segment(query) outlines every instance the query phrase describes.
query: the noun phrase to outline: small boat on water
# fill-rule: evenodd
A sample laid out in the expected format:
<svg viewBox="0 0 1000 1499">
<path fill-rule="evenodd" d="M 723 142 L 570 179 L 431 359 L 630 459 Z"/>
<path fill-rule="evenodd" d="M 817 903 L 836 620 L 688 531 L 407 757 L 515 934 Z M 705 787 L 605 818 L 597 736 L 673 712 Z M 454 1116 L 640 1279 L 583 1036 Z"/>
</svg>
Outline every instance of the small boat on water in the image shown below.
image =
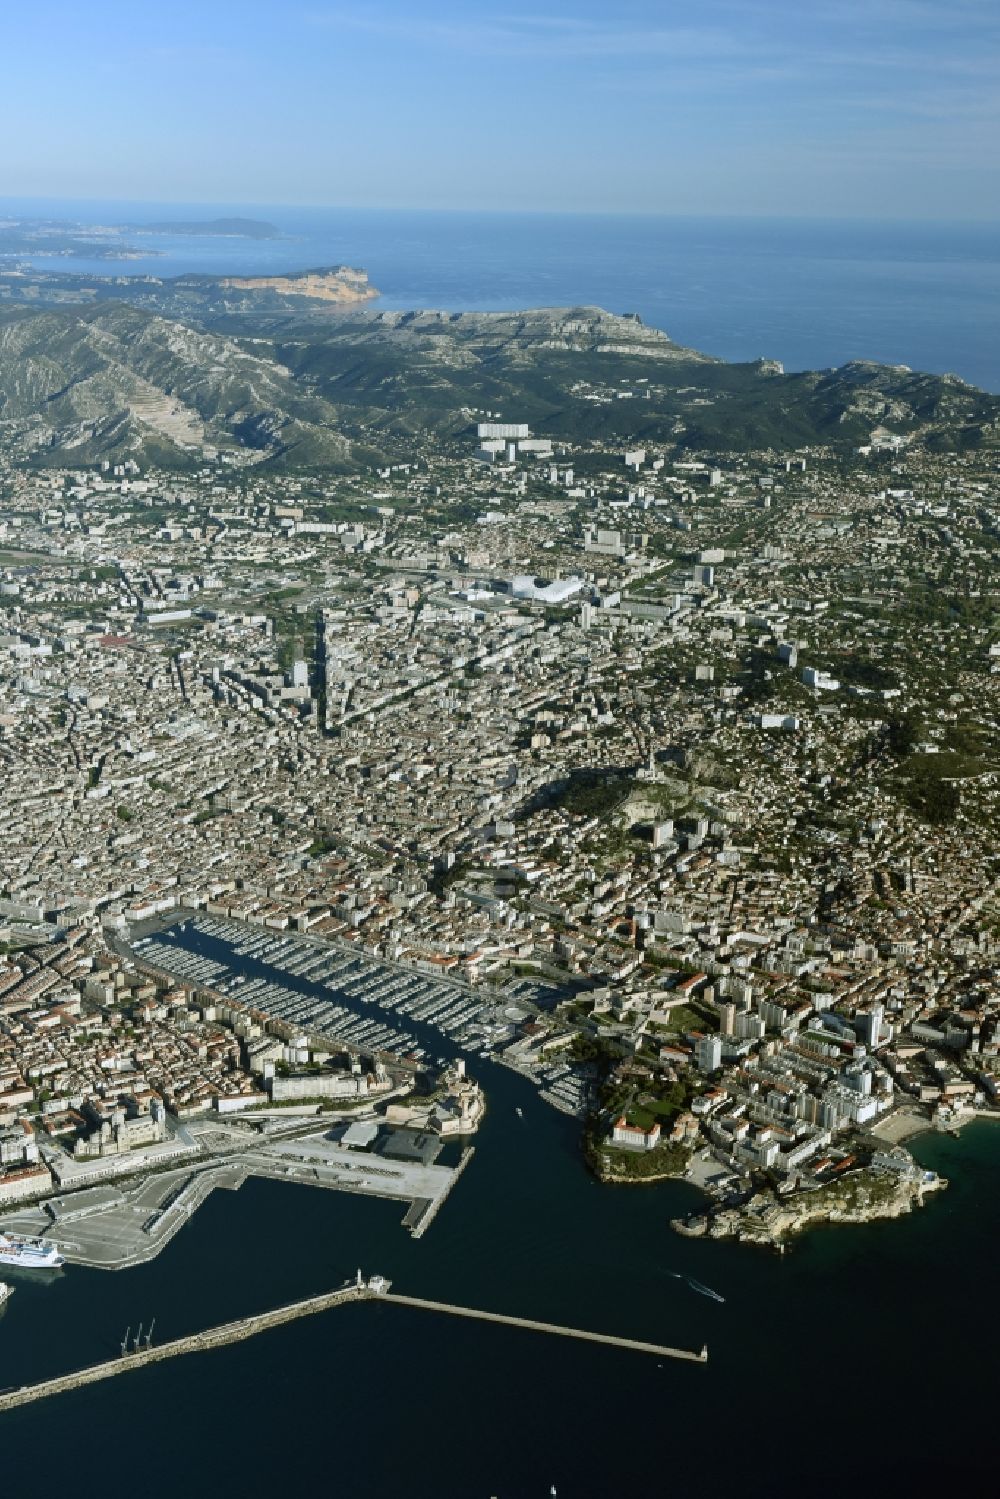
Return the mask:
<svg viewBox="0 0 1000 1499">
<path fill-rule="evenodd" d="M 4 1282 L 0 1282 L 0 1307 L 2 1307 L 13 1293 L 13 1288 Z"/>
<path fill-rule="evenodd" d="M 693 1290 L 720 1303 L 726 1302 L 724 1296 L 691 1277 L 687 1277 L 688 1283 Z"/>
<path fill-rule="evenodd" d="M 666 1272 L 673 1278 L 685 1281 L 692 1290 L 702 1295 L 724 1304 L 725 1300 L 724 1296 L 708 1287 L 699 1281 L 683 1272 Z"/>
<path fill-rule="evenodd" d="M 523 1112 L 520 1107 L 516 1107 L 515 1112 L 518 1118 L 523 1118 Z"/>
</svg>

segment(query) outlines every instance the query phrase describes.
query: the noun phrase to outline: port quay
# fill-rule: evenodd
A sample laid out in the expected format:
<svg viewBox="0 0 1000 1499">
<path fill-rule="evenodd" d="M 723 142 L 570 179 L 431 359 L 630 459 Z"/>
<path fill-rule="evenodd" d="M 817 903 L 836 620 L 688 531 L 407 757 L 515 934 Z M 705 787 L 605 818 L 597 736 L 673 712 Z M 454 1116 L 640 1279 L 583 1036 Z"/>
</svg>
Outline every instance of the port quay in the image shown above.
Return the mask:
<svg viewBox="0 0 1000 1499">
<path fill-rule="evenodd" d="M 185 1354 L 201 1352 L 244 1340 L 274 1327 L 351 1303 L 372 1300 L 591 1342 L 663 1358 L 706 1364 L 708 1359 L 707 1346 L 697 1352 L 621 1337 L 393 1293 L 388 1282 L 378 1275 L 365 1280 L 358 1271 L 357 1279 L 338 1289 L 158 1345 L 137 1346 L 130 1351 L 126 1340 L 118 1357 L 61 1376 L 0 1392 L 0 1412 L 5 1411 L 108 1379 Z"/>
</svg>

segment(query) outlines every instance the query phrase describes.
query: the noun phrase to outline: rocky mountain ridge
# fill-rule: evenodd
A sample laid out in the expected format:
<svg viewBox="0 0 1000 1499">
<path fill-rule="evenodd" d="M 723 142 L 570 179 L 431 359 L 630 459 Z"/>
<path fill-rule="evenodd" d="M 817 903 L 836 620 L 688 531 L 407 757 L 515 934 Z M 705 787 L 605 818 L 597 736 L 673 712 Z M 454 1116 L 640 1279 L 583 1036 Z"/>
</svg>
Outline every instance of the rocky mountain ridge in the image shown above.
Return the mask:
<svg viewBox="0 0 1000 1499">
<path fill-rule="evenodd" d="M 83 462 L 114 454 L 183 465 L 202 458 L 205 448 L 226 450 L 250 460 L 283 457 L 305 464 L 344 465 L 351 451 L 327 402 L 301 387 L 292 373 L 266 351 L 249 351 L 233 340 L 123 305 L 71 312 L 47 311 L 0 317 L 0 431 L 14 432 L 25 450 L 43 458 L 71 452 Z"/>
<path fill-rule="evenodd" d="M 859 361 L 834 370 L 786 374 L 772 361 L 737 366 L 685 348 L 638 319 L 585 307 L 505 313 L 458 313 L 328 309 L 219 314 L 179 319 L 121 301 L 66 308 L 0 307 L 0 429 L 33 461 L 91 460 L 115 455 L 184 466 L 220 450 L 242 463 L 272 462 L 298 468 L 348 468 L 371 460 L 371 448 L 425 434 L 465 441 L 479 412 L 498 411 L 559 442 L 652 443 L 667 451 L 725 453 L 825 445 L 850 454 L 879 430 L 939 448 L 995 447 L 1000 437 L 1000 400 L 957 379 Z"/>
</svg>

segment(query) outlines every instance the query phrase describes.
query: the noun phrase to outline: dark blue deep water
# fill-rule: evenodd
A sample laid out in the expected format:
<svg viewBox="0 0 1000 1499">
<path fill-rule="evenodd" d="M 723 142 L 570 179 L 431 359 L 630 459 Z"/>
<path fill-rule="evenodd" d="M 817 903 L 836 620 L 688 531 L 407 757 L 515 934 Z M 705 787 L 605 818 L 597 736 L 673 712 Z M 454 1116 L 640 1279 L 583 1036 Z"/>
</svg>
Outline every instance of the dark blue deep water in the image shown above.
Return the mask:
<svg viewBox="0 0 1000 1499">
<path fill-rule="evenodd" d="M 679 341 L 731 360 L 780 358 L 788 369 L 821 368 L 864 357 L 958 376 L 1000 392 L 1000 224 L 913 224 L 896 222 L 465 213 L 173 205 L 0 200 L 0 213 L 67 218 L 114 225 L 239 215 L 268 219 L 284 236 L 273 241 L 130 235 L 131 243 L 162 254 L 134 261 L 35 260 L 39 266 L 91 274 L 266 273 L 346 262 L 366 267 L 385 307 L 496 310 L 593 303 L 617 312 L 634 311 Z"/>
<path fill-rule="evenodd" d="M 952 1186 L 911 1217 L 887 1224 L 814 1230 L 783 1258 L 735 1245 L 683 1240 L 667 1224 L 698 1199 L 682 1182 L 632 1188 L 599 1187 L 579 1162 L 575 1124 L 544 1105 L 524 1079 L 474 1058 L 491 1105 L 471 1163 L 424 1239 L 414 1243 L 400 1225 L 403 1206 L 271 1181 L 214 1194 L 156 1262 L 122 1274 L 69 1269 L 47 1285 L 21 1278 L 0 1320 L 0 1385 L 81 1366 L 114 1353 L 125 1327 L 154 1316 L 163 1339 L 338 1285 L 358 1265 L 389 1274 L 403 1292 L 691 1347 L 710 1344 L 708 1366 L 656 1362 L 655 1358 L 387 1305 L 346 1307 L 213 1353 L 184 1358 L 0 1417 L 0 1468 L 6 1493 L 61 1492 L 85 1499 L 130 1485 L 202 1499 L 228 1495 L 412 1496 L 417 1499 L 544 1499 L 553 1484 L 563 1499 L 691 1493 L 701 1488 L 749 1496 L 839 1496 L 852 1486 L 874 1487 L 885 1499 L 942 1486 L 949 1492 L 991 1492 L 995 1463 L 994 1251 L 1000 1226 L 1000 1130 L 991 1122 L 918 1142 L 920 1159 L 950 1178 Z M 726 1298 L 721 1304 L 695 1292 L 673 1273 L 688 1273 Z"/>
</svg>

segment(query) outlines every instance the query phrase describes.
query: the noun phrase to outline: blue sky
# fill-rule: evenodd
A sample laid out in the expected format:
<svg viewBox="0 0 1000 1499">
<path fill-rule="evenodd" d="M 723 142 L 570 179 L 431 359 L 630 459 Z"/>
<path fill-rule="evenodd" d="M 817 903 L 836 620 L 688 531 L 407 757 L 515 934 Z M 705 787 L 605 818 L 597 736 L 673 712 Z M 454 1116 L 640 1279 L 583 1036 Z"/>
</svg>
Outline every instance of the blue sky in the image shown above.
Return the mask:
<svg viewBox="0 0 1000 1499">
<path fill-rule="evenodd" d="M 0 101 L 0 195 L 361 206 L 846 215 L 925 218 L 1000 218 L 1000 4 L 995 0 L 765 0 L 540 0 L 532 8 L 516 0 L 364 0 L 172 0 L 170 6 L 147 7 L 130 0 L 52 0 L 44 6 L 4 6 L 2 44 L 6 63 Z"/>
</svg>

